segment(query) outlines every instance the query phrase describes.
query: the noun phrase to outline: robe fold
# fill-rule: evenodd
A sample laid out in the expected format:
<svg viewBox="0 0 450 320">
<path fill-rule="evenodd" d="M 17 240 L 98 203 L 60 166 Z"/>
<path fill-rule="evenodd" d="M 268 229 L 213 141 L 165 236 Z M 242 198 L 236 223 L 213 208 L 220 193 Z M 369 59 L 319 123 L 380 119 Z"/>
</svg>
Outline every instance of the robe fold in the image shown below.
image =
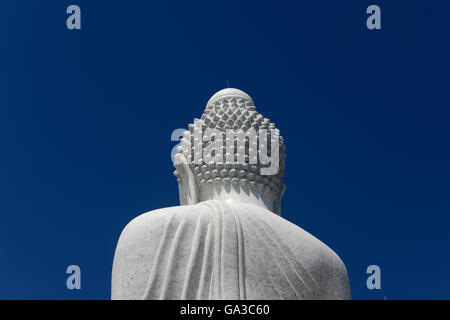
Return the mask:
<svg viewBox="0 0 450 320">
<path fill-rule="evenodd" d="M 113 268 L 112 299 L 119 299 L 304 299 L 349 298 L 348 282 L 344 265 L 334 252 L 317 239 L 297 226 L 267 210 L 256 205 L 241 203 L 231 203 L 215 200 L 209 200 L 193 205 L 166 208 L 153 211 L 142 215 L 133 220 L 123 231 L 116 250 Z M 341 289 L 328 290 L 329 285 L 335 286 L 342 282 Z"/>
</svg>

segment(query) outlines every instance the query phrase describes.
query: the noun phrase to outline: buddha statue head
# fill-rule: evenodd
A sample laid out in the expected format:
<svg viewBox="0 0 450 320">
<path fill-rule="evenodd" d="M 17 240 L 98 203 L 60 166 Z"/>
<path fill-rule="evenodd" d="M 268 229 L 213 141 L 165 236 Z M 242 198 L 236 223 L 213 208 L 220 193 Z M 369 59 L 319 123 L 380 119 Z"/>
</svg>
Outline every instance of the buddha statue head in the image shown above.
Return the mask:
<svg viewBox="0 0 450 320">
<path fill-rule="evenodd" d="M 239 201 L 261 206 L 275 213 L 280 215 L 280 202 L 286 186 L 282 181 L 285 164 L 285 148 L 283 140 L 274 124 L 257 112 L 253 101 L 249 95 L 239 89 L 227 88 L 216 93 L 210 98 L 200 119 L 194 119 L 194 123 L 189 125 L 189 130 L 184 131 L 181 143 L 177 150 L 174 165 L 176 169 L 174 173 L 178 180 L 180 200 L 181 205 L 198 203 L 206 200 Z"/>
</svg>

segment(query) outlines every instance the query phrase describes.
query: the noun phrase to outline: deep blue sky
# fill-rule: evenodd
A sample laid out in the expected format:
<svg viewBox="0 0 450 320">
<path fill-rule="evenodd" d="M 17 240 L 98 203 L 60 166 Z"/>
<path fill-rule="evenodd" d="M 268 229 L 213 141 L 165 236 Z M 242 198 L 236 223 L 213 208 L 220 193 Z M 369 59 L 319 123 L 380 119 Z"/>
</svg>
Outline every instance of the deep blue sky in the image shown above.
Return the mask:
<svg viewBox="0 0 450 320">
<path fill-rule="evenodd" d="M 200 116 L 210 95 L 226 86 L 226 82 L 251 94 L 260 113 L 275 122 L 287 142 L 286 192 L 283 199 L 282 215 L 322 240 L 340 255 L 348 269 L 353 299 L 450 299 L 450 209 L 449 44 L 448 3 L 441 1 L 102 1 L 70 0 L 37 1 L 9 0 L 0 3 L 0 299 L 109 299 L 112 261 L 117 240 L 125 224 L 142 212 L 178 204 L 177 186 L 169 154 L 176 142 L 170 141 L 170 133 Z M 382 30 L 370 31 L 365 27 L 366 7 L 377 3 L 382 9 Z M 66 6 L 78 3 L 82 11 L 82 31 L 66 30 Z M 382 267 L 382 290 L 371 291 L 366 288 L 366 268 L 373 263 Z M 82 289 L 70 291 L 66 288 L 66 266 L 76 264 L 82 268 Z"/>
</svg>

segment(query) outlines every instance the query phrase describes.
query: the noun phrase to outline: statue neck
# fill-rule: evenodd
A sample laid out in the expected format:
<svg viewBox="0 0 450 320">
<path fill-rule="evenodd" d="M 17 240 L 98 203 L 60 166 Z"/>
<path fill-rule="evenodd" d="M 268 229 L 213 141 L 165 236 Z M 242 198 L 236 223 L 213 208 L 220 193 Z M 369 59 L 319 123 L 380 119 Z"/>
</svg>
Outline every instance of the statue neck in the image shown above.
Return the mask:
<svg viewBox="0 0 450 320">
<path fill-rule="evenodd" d="M 256 192 L 246 187 L 235 187 L 219 185 L 219 186 L 210 187 L 206 188 L 200 188 L 199 201 L 216 200 L 223 201 L 229 203 L 247 203 L 256 205 L 273 212 L 274 210 L 274 206 L 273 199 L 269 196 L 261 192 Z"/>
</svg>

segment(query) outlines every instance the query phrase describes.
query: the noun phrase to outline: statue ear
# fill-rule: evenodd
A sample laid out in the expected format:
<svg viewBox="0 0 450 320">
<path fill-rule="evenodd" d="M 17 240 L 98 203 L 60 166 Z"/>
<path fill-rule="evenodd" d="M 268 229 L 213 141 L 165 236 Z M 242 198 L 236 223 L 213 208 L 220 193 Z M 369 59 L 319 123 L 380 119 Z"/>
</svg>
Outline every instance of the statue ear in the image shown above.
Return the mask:
<svg viewBox="0 0 450 320">
<path fill-rule="evenodd" d="M 175 160 L 174 165 L 176 169 L 178 179 L 179 195 L 181 205 L 186 205 L 195 204 L 199 202 L 199 191 L 197 183 L 193 173 L 189 164 L 186 158 L 183 154 L 180 153 L 175 155 Z"/>
</svg>

